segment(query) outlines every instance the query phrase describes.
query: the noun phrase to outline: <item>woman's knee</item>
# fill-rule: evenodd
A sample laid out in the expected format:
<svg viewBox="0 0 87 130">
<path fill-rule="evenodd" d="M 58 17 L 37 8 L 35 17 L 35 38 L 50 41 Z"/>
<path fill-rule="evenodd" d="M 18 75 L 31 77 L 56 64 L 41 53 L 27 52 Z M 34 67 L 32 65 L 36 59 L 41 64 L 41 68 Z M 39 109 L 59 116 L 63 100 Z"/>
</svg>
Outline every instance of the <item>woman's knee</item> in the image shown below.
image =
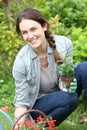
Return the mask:
<svg viewBox="0 0 87 130">
<path fill-rule="evenodd" d="M 78 95 L 77 92 L 75 97 L 74 98 L 74 103 L 76 108 L 78 105 L 78 100 L 79 102 L 78 98 L 79 100 Z"/>
<path fill-rule="evenodd" d="M 75 94 L 70 94 L 70 104 L 69 104 L 72 109 L 73 107 L 73 109 L 77 108 L 78 104 L 78 97 L 77 93 L 73 93 Z"/>
<path fill-rule="evenodd" d="M 83 62 L 79 64 L 75 67 L 75 77 L 77 80 L 79 85 L 80 83 L 81 85 L 81 81 L 84 79 L 87 79 L 86 76 L 87 78 L 87 70 L 86 72 L 87 68 L 87 62 Z"/>
<path fill-rule="evenodd" d="M 83 73 L 86 72 L 87 68 L 87 62 L 83 62 L 79 64 L 78 64 L 75 69 L 75 72 Z"/>
<path fill-rule="evenodd" d="M 78 97 L 77 93 L 70 93 L 72 94 L 65 92 L 61 92 L 63 96 L 62 95 L 62 98 L 60 94 L 61 100 L 60 99 L 61 102 L 60 103 L 62 107 L 63 105 L 68 107 L 72 109 L 72 108 L 75 109 L 78 105 Z"/>
</svg>

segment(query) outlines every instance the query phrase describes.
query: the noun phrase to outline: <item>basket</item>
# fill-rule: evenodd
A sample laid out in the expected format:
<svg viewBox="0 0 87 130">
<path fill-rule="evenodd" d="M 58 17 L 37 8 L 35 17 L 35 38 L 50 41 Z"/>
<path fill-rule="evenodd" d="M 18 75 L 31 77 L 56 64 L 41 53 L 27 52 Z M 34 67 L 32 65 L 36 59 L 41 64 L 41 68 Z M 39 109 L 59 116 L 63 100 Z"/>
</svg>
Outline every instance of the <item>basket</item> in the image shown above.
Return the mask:
<svg viewBox="0 0 87 130">
<path fill-rule="evenodd" d="M 32 109 L 33 110 L 28 110 L 21 115 L 19 117 L 14 123 L 11 130 L 15 130 L 15 127 L 18 122 L 23 116 L 32 112 L 35 112 L 39 114 L 43 117 L 44 117 L 45 120 L 48 120 L 47 116 L 41 111 L 40 110 Z"/>
<path fill-rule="evenodd" d="M 64 76 L 61 76 L 62 83 L 64 88 L 69 88 L 70 86 L 71 82 L 73 82 L 74 78 L 73 76 L 69 77 L 62 75 Z"/>
</svg>

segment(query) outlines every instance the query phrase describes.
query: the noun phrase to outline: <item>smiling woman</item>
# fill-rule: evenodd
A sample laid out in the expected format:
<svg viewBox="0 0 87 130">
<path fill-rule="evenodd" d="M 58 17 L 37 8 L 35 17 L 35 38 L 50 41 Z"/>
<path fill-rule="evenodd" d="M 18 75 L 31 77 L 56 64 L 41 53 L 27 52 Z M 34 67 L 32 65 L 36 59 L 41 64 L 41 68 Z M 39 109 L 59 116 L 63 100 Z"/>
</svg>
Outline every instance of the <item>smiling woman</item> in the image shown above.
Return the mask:
<svg viewBox="0 0 87 130">
<path fill-rule="evenodd" d="M 39 51 L 35 48 L 39 48 L 39 46 L 41 46 L 43 50 L 43 45 L 45 46 L 44 44 L 47 44 L 46 43 L 46 39 L 45 38 L 44 31 L 46 31 L 46 26 L 42 27 L 41 26 L 38 22 L 31 20 L 22 20 L 22 21 L 19 25 L 21 34 L 24 40 L 35 50 L 36 50 L 37 54 L 38 52 Z M 45 43 L 43 44 L 42 44 L 43 42 Z"/>
<path fill-rule="evenodd" d="M 36 109 L 40 110 L 46 114 L 47 115 L 52 116 L 53 119 L 56 120 L 56 125 L 58 125 L 62 122 L 74 111 L 78 104 L 78 96 L 74 89 L 73 93 L 65 92 L 60 90 L 59 87 L 61 80 L 57 67 L 59 63 L 63 63 L 63 61 L 68 59 L 68 62 L 72 62 L 72 44 L 71 40 L 64 36 L 52 35 L 49 29 L 49 24 L 42 14 L 37 10 L 35 9 L 27 8 L 23 10 L 22 10 L 20 14 L 18 16 L 16 23 L 16 30 L 22 37 L 22 38 L 26 43 L 26 44 L 19 52 L 14 62 L 13 69 L 13 76 L 15 80 L 16 89 L 15 100 L 14 98 L 15 112 L 15 121 L 18 117 L 18 116 L 25 112 L 29 109 Z M 31 113 L 30 117 L 34 119 L 35 120 L 38 116 L 38 114 Z M 25 116 L 19 121 L 24 122 L 26 118 L 26 116 Z"/>
</svg>

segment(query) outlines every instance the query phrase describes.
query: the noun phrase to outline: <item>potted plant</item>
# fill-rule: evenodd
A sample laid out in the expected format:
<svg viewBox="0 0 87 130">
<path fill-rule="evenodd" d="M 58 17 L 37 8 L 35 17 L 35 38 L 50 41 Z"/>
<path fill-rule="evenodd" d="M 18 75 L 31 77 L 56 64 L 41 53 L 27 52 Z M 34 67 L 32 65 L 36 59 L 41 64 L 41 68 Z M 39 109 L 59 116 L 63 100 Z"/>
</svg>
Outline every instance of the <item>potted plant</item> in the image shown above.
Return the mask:
<svg viewBox="0 0 87 130">
<path fill-rule="evenodd" d="M 62 84 L 64 88 L 69 88 L 70 87 L 70 83 L 74 80 L 74 68 L 73 64 L 63 64 L 59 66 L 58 69 L 59 73 L 61 76 Z"/>
</svg>

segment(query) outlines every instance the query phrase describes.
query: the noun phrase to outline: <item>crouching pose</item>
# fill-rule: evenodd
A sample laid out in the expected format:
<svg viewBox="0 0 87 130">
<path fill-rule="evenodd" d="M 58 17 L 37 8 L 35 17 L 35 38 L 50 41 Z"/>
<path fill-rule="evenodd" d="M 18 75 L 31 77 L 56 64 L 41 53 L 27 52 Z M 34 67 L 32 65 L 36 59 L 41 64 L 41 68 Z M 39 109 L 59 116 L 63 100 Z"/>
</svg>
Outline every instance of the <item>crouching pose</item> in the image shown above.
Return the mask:
<svg viewBox="0 0 87 130">
<path fill-rule="evenodd" d="M 57 36 L 59 35 L 52 36 L 52 35 L 49 30 L 49 24 L 47 21 L 39 11 L 35 9 L 27 8 L 26 8 L 19 14 L 16 23 L 16 29 L 17 33 L 21 35 L 22 39 L 26 42 L 26 44 L 18 53 L 14 62 L 13 69 L 13 76 L 15 80 L 16 89 L 15 94 L 14 102 L 15 108 L 15 119 L 17 119 L 20 114 L 27 111 L 27 109 L 36 109 L 40 110 L 46 114 L 47 115 L 52 116 L 52 118 L 56 120 L 56 125 L 58 125 L 66 119 L 76 108 L 78 104 L 78 95 L 75 91 L 77 86 L 75 84 L 73 91 L 65 91 L 59 90 L 59 86 L 58 81 L 60 81 L 57 67 L 59 63 L 63 61 L 64 59 L 68 60 L 65 62 L 70 62 L 72 59 L 72 44 L 71 40 L 64 36 Z M 36 119 L 38 115 L 31 113 L 31 118 Z M 24 121 L 26 117 L 24 116 L 20 121 Z M 70 90 L 72 89 L 72 85 L 71 84 Z M 65 57 L 67 56 L 68 58 Z"/>
</svg>

